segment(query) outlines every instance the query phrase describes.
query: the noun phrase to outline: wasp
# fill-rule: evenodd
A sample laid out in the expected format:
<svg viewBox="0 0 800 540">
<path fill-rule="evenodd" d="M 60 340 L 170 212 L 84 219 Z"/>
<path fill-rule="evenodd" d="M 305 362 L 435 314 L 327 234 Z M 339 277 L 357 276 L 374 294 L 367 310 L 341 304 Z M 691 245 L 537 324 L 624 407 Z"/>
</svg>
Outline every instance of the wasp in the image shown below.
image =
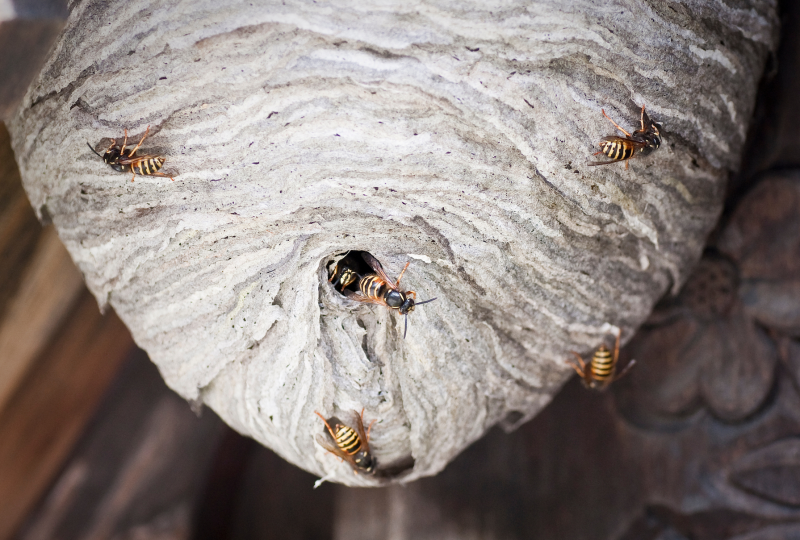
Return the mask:
<svg viewBox="0 0 800 540">
<path fill-rule="evenodd" d="M 331 275 L 329 281 L 335 287 L 340 286 L 340 291 L 342 291 L 361 277 L 358 273 L 347 265 L 345 259 L 341 259 L 334 267 Z"/>
<path fill-rule="evenodd" d="M 603 115 L 619 130 L 627 137 L 610 136 L 604 137 L 599 144 L 601 150 L 593 155 L 604 154 L 612 160 L 610 161 L 589 162 L 591 166 L 610 164 L 617 162 L 625 161 L 626 170 L 629 165 L 628 160 L 637 155 L 646 155 L 661 146 L 661 125 L 651 120 L 645 111 L 644 104 L 641 110 L 640 129 L 635 130 L 632 134 L 623 129 L 602 110 Z"/>
<path fill-rule="evenodd" d="M 380 262 L 368 253 L 364 252 L 362 257 L 375 273 L 366 275 L 360 278 L 358 285 L 360 293 L 353 292 L 348 290 L 343 291 L 345 295 L 354 300 L 365 303 L 371 303 L 385 306 L 391 309 L 397 309 L 401 315 L 405 315 L 404 339 L 407 333 L 407 315 L 414 310 L 416 306 L 431 302 L 437 298 L 433 298 L 422 302 L 416 302 L 416 291 L 404 291 L 399 288 L 400 281 L 411 261 L 407 262 L 396 281 L 392 281 L 385 272 Z"/>
<path fill-rule="evenodd" d="M 616 337 L 615 345 L 613 353 L 603 344 L 597 349 L 588 363 L 585 363 L 578 353 L 571 351 L 577 357 L 579 366 L 568 360 L 567 362 L 578 374 L 581 378 L 584 385 L 588 388 L 600 390 L 604 390 L 613 382 L 625 375 L 628 371 L 637 361 L 631 360 L 625 368 L 620 372 L 616 374 L 616 367 L 619 356 L 620 334 L 618 330 Z"/>
<path fill-rule="evenodd" d="M 131 180 L 133 182 L 137 173 L 141 175 L 165 177 L 169 178 L 174 181 L 172 177 L 159 171 L 162 167 L 165 161 L 165 157 L 157 155 L 151 155 L 137 156 L 136 153 L 148 134 L 150 126 L 148 126 L 145 133 L 139 142 L 135 147 L 126 150 L 128 136 L 126 128 L 124 140 L 120 148 L 115 138 L 102 155 L 100 154 L 87 142 L 90 149 L 115 171 L 120 172 L 131 172 L 133 176 Z"/>
<path fill-rule="evenodd" d="M 329 438 L 319 435 L 317 437 L 317 442 L 329 452 L 346 461 L 353 467 L 354 473 L 362 472 L 366 474 L 373 474 L 378 460 L 371 455 L 369 444 L 369 436 L 374 420 L 370 424 L 365 434 L 364 430 L 363 417 L 364 408 L 360 414 L 354 410 L 355 429 L 343 423 L 337 417 L 332 417 L 326 420 L 319 412 L 315 411 L 325 424 Z"/>
</svg>

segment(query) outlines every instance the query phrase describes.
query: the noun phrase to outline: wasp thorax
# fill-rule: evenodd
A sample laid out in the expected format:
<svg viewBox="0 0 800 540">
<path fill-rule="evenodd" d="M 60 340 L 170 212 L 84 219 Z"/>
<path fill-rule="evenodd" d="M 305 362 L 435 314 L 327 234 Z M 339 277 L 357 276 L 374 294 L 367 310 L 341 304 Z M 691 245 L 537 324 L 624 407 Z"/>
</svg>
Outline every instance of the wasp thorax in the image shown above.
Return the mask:
<svg viewBox="0 0 800 540">
<path fill-rule="evenodd" d="M 401 292 L 396 290 L 389 290 L 384 296 L 386 304 L 391 308 L 395 308 L 402 310 L 406 305 L 409 299 Z"/>
</svg>

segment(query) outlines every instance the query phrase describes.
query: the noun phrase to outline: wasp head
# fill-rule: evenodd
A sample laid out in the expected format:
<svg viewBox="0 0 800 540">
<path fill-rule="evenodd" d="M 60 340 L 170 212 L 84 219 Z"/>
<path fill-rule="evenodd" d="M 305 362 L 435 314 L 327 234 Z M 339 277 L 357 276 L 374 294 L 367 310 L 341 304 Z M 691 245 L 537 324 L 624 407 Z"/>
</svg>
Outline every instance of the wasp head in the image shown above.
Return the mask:
<svg viewBox="0 0 800 540">
<path fill-rule="evenodd" d="M 660 148 L 661 140 L 660 130 L 663 128 L 661 125 L 651 120 L 643 108 L 641 122 L 642 128 L 633 133 L 643 139 L 648 149 L 652 150 Z"/>
<path fill-rule="evenodd" d="M 373 473 L 377 464 L 377 460 L 369 453 L 365 452 L 361 453 L 355 457 L 354 461 L 360 471 L 364 473 L 371 474 Z"/>
<path fill-rule="evenodd" d="M 405 297 L 403 302 L 399 309 L 400 314 L 405 315 L 413 311 L 414 311 L 416 303 L 413 297 L 408 295 L 404 295 Z"/>
</svg>

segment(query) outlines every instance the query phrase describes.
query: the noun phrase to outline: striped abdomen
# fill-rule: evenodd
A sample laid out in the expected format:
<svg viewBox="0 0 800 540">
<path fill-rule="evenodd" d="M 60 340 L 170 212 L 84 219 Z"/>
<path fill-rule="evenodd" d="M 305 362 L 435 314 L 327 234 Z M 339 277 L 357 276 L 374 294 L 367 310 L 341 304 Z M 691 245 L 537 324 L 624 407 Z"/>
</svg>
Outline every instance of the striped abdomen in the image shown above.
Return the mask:
<svg viewBox="0 0 800 540">
<path fill-rule="evenodd" d="M 161 169 L 165 160 L 163 157 L 155 156 L 157 157 L 152 157 L 144 158 L 128 165 L 131 171 L 139 174 L 140 175 L 153 175 Z"/>
<path fill-rule="evenodd" d="M 335 440 L 336 445 L 344 452 L 351 456 L 361 451 L 362 445 L 359 437 L 355 430 L 347 426 L 342 425 L 338 425 L 337 428 Z"/>
<path fill-rule="evenodd" d="M 619 161 L 628 159 L 633 157 L 636 147 L 629 141 L 622 139 L 618 139 L 611 141 L 601 141 L 599 144 L 601 148 L 601 152 L 614 161 Z"/>
<path fill-rule="evenodd" d="M 592 379 L 601 385 L 607 382 L 610 383 L 613 377 L 615 368 L 615 360 L 610 350 L 606 346 L 601 346 L 594 354 L 591 361 L 591 367 Z"/>
<path fill-rule="evenodd" d="M 361 279 L 358 286 L 362 294 L 367 297 L 378 300 L 383 300 L 384 298 L 387 286 L 386 282 L 376 274 L 369 274 Z"/>
</svg>

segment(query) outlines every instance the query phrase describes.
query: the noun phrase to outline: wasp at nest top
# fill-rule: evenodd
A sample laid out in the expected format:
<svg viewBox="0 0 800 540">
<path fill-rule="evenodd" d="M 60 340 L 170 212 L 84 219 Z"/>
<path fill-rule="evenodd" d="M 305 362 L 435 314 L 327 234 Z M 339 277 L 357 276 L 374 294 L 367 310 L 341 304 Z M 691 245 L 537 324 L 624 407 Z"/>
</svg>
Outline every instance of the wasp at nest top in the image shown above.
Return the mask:
<svg viewBox="0 0 800 540">
<path fill-rule="evenodd" d="M 640 129 L 635 130 L 632 134 L 626 131 L 615 122 L 602 110 L 603 115 L 619 130 L 627 137 L 611 136 L 604 137 L 599 143 L 601 150 L 593 155 L 604 154 L 612 160 L 610 161 L 589 162 L 591 166 L 610 164 L 617 162 L 625 161 L 626 170 L 629 164 L 628 160 L 638 155 L 646 155 L 660 147 L 662 141 L 660 133 L 662 126 L 650 119 L 643 104 L 641 111 Z"/>
</svg>

